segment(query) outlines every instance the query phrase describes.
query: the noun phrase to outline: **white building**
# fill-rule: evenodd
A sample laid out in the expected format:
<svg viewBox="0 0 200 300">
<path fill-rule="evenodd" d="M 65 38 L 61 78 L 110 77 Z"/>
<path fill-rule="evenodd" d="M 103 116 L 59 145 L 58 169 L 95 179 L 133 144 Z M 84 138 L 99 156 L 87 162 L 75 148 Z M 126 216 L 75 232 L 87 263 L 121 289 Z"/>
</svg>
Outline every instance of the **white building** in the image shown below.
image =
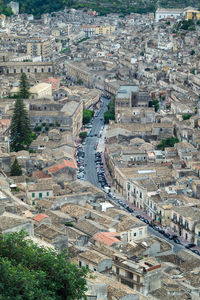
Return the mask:
<svg viewBox="0 0 200 300">
<path fill-rule="evenodd" d="M 18 14 L 19 14 L 19 2 L 10 1 L 12 2 L 8 3 L 7 7 L 8 6 L 11 7 L 12 10 L 15 15 Z"/>
<path fill-rule="evenodd" d="M 156 10 L 155 17 L 155 21 L 157 22 L 161 20 L 170 18 L 177 19 L 181 18 L 182 14 L 183 16 L 184 10 L 182 9 L 166 9 L 160 8 Z"/>
</svg>

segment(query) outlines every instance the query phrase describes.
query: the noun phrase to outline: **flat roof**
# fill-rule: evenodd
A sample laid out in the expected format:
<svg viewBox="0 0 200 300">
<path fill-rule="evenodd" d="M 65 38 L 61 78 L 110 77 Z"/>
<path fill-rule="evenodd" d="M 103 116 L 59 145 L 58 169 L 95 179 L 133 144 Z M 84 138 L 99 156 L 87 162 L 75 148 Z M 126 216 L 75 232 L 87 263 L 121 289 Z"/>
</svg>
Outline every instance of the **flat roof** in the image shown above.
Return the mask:
<svg viewBox="0 0 200 300">
<path fill-rule="evenodd" d="M 132 92 L 136 92 L 140 89 L 139 88 L 138 86 L 130 85 L 131 86 L 127 85 L 123 85 L 125 86 L 120 86 L 117 93 L 116 99 L 119 98 L 129 98 Z"/>
<path fill-rule="evenodd" d="M 145 174 L 156 173 L 156 170 L 138 170 L 137 173 L 140 174 Z"/>
</svg>

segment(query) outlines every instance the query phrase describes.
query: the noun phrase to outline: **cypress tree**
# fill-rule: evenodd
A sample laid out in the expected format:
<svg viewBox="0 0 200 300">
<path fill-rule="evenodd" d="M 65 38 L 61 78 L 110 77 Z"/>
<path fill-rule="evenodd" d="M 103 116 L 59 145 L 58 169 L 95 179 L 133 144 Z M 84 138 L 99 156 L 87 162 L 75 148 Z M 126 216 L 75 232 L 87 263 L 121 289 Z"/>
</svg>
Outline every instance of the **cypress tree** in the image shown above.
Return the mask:
<svg viewBox="0 0 200 300">
<path fill-rule="evenodd" d="M 28 99 L 30 95 L 29 89 L 30 87 L 29 88 L 29 83 L 27 77 L 25 73 L 22 73 L 20 80 L 19 91 L 19 97 L 23 99 Z"/>
<path fill-rule="evenodd" d="M 22 174 L 22 170 L 20 164 L 19 164 L 17 159 L 15 157 L 15 159 L 11 167 L 11 176 L 21 176 Z"/>
<path fill-rule="evenodd" d="M 10 147 L 11 151 L 18 151 L 22 150 L 27 149 L 30 144 L 32 140 L 32 132 L 31 132 L 29 119 L 27 111 L 26 111 L 24 103 L 22 99 L 18 98 L 15 103 L 14 111 L 11 123 L 10 145 Z"/>
</svg>

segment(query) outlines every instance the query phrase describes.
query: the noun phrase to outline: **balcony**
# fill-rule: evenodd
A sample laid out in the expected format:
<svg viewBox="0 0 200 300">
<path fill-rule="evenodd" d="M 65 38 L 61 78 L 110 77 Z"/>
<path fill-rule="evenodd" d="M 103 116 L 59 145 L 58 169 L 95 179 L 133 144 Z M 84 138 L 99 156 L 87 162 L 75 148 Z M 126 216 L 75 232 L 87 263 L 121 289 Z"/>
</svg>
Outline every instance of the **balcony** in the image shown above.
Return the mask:
<svg viewBox="0 0 200 300">
<path fill-rule="evenodd" d="M 122 279 L 125 281 L 127 281 L 127 282 L 135 284 L 141 286 L 143 285 L 142 282 L 137 282 L 137 281 L 133 279 L 120 274 L 115 274 L 117 273 L 113 272 L 113 275 L 116 276 L 117 280 Z"/>
<path fill-rule="evenodd" d="M 171 219 L 172 222 L 178 225 L 179 225 L 179 223 L 177 219 Z"/>
<path fill-rule="evenodd" d="M 146 269 L 144 272 L 144 269 L 142 267 L 138 269 L 133 269 L 135 268 L 131 267 L 128 265 L 118 260 L 114 260 L 113 263 L 115 265 L 119 267 L 124 269 L 125 270 L 129 272 L 129 271 L 135 273 L 133 274 L 138 274 L 143 275 L 141 274 L 146 274 Z"/>
<path fill-rule="evenodd" d="M 135 193 L 133 192 L 131 192 L 131 196 L 132 196 L 137 199 L 137 197 Z"/>
</svg>

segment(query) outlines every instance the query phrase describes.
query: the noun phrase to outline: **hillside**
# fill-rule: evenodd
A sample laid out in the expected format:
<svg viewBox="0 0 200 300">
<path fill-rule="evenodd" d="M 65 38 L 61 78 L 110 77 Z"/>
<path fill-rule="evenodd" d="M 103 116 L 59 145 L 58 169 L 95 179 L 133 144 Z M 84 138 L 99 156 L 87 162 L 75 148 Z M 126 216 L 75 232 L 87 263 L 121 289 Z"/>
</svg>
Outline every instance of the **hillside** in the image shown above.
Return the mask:
<svg viewBox="0 0 200 300">
<path fill-rule="evenodd" d="M 199 6 L 199 0 L 159 0 L 161 1 L 155 0 L 59 0 L 55 1 L 49 0 L 19 0 L 20 6 L 20 12 L 23 13 L 33 14 L 37 17 L 39 17 L 44 13 L 48 13 L 56 11 L 61 10 L 65 7 L 70 8 L 81 8 L 85 9 L 90 8 L 97 11 L 101 15 L 112 13 L 119 13 L 122 15 L 133 13 L 131 12 L 140 13 L 155 12 L 157 6 L 167 8 L 177 8 L 190 6 L 197 7 Z M 0 13 L 1 11 L 1 5 L 3 0 L 0 0 Z M 8 0 L 4 0 L 4 4 L 8 3 Z"/>
</svg>

